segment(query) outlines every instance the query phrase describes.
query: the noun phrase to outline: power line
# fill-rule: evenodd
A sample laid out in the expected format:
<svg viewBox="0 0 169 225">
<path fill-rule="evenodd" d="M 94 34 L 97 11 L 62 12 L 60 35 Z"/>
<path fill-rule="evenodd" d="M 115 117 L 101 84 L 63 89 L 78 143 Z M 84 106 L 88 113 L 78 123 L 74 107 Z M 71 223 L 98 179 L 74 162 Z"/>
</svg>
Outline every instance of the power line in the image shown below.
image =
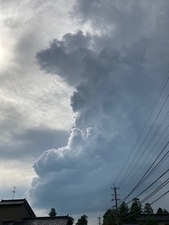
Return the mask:
<svg viewBox="0 0 169 225">
<path fill-rule="evenodd" d="M 166 97 L 164 102 L 163 102 L 162 106 L 159 111 L 152 125 L 151 126 L 150 131 L 149 129 L 148 133 L 145 138 L 139 149 L 139 150 L 133 160 L 129 167 L 128 171 L 126 172 L 128 173 L 124 179 L 122 183 L 123 184 L 124 182 L 129 176 L 134 169 L 134 166 L 135 168 L 137 164 L 140 160 L 144 153 L 145 153 L 146 149 L 145 149 L 141 155 L 133 166 L 131 169 L 131 167 L 139 153 L 143 145 L 147 139 L 147 138 L 149 135 L 160 114 L 166 103 L 168 99 L 169 95 L 166 96 L 168 97 Z"/>
<path fill-rule="evenodd" d="M 127 174 L 123 180 L 124 181 L 120 184 L 122 185 L 127 178 L 128 178 L 132 171 L 139 161 L 145 152 L 145 150 L 142 154 L 138 159 L 132 168 L 131 167 L 139 153 L 143 145 L 147 139 L 147 138 L 149 135 L 159 116 L 165 105 L 169 97 L 169 95 L 166 96 L 168 97 L 166 97 L 164 102 L 163 102 L 162 106 L 159 111 L 152 125 L 151 124 L 151 128 L 150 128 L 146 137 L 142 143 L 137 153 L 129 167 L 129 169 L 128 169 L 126 174 Z"/>
<path fill-rule="evenodd" d="M 158 163 L 147 176 L 144 180 L 144 181 L 148 179 L 147 178 L 151 176 L 163 163 L 165 161 L 166 161 L 169 156 L 169 154 L 168 156 L 169 150 L 162 158 L 161 160 L 160 158 L 160 161 Z M 143 182 L 142 181 L 142 183 L 143 183 Z"/>
<path fill-rule="evenodd" d="M 156 107 L 159 100 L 168 82 L 169 78 L 169 71 L 168 71 L 162 84 L 160 87 L 159 91 L 153 104 L 148 115 L 146 120 L 144 124 L 136 141 L 133 147 L 130 152 L 129 156 L 126 161 L 120 172 L 117 177 L 115 181 L 116 183 L 117 181 L 124 170 L 124 169 L 128 163 L 131 156 L 135 149 L 135 148 L 137 145 L 147 125 L 149 120 L 152 115 L 155 108 Z M 120 182 L 119 187 L 121 184 Z"/>
<path fill-rule="evenodd" d="M 169 193 L 169 191 L 166 191 L 165 193 L 155 200 L 151 203 L 149 204 L 152 205 L 153 204 L 163 197 L 168 193 Z"/>
<path fill-rule="evenodd" d="M 159 167 L 169 156 L 169 154 L 166 159 L 166 156 L 169 152 L 169 150 L 162 158 L 158 163 L 147 176 L 145 179 L 144 177 L 144 181 L 143 179 L 142 183 L 149 178 L 148 177 L 149 176 L 150 177 Z M 135 188 L 133 188 L 133 189 L 127 196 L 123 201 L 124 201 L 136 190 L 137 186 L 137 184 Z"/>
<path fill-rule="evenodd" d="M 156 158 L 155 160 L 147 170 L 143 177 L 141 178 L 140 183 L 144 177 L 149 171 L 151 168 L 155 163 L 159 157 L 163 152 L 169 143 L 168 141 L 167 144 L 165 146 Z M 166 129 L 164 131 L 161 136 L 152 149 L 146 159 L 143 163 L 139 168 L 140 169 L 144 164 L 147 160 L 148 158 L 151 154 L 154 149 L 157 145 L 158 143 L 161 139 L 161 138 L 169 127 L 169 124 Z M 169 137 L 169 135 L 168 135 L 160 146 L 157 150 L 159 150 L 163 144 L 164 142 L 165 144 L 165 142 Z"/>
<path fill-rule="evenodd" d="M 167 170 L 163 173 L 153 182 L 139 194 L 134 198 L 137 198 L 138 197 L 146 191 L 151 187 L 158 181 L 166 174 L 169 172 L 169 169 Z M 127 203 L 128 205 L 132 200 Z"/>
<path fill-rule="evenodd" d="M 126 185 L 128 185 L 129 182 L 131 182 L 131 181 L 136 175 L 141 168 L 147 160 L 150 155 L 154 149 L 155 147 L 158 143 L 168 128 L 169 126 L 169 124 L 162 134 L 158 140 L 155 145 L 146 158 L 135 172 L 133 176 L 132 177 Z M 163 119 L 159 126 L 150 140 L 147 145 L 144 151 L 140 157 L 140 159 L 148 148 L 153 139 L 159 130 L 161 126 L 162 126 L 166 119 L 169 115 L 169 112 L 168 112 Z M 135 163 L 137 164 L 137 163 L 139 160 Z"/>
<path fill-rule="evenodd" d="M 153 169 L 152 167 L 160 156 L 164 151 L 168 145 L 169 143 L 168 141 L 167 143 L 156 158 L 153 162 L 151 166 L 148 168 L 146 172 L 139 181 L 136 185 L 130 192 L 123 200 L 124 201 L 144 182 L 158 169 L 162 162 L 164 162 L 168 157 L 166 159 L 166 157 L 169 152 L 166 153 L 154 167 Z"/>
<path fill-rule="evenodd" d="M 154 190 L 153 191 L 153 192 L 146 197 L 140 202 L 143 203 L 146 201 L 158 192 L 169 183 L 169 178 L 166 180 L 161 184 Z"/>
<path fill-rule="evenodd" d="M 130 171 L 129 170 L 134 162 L 140 151 L 151 131 L 158 119 L 169 97 L 169 95 L 168 94 L 164 101 L 162 106 L 158 112 L 158 113 L 150 129 L 147 134 L 146 138 L 143 141 L 134 159 L 130 165 L 125 177 L 121 182 L 120 184 L 122 185 L 127 178 L 131 173 L 131 172 L 135 167 L 137 163 L 138 163 L 148 147 L 154 138 L 158 131 L 162 126 L 162 125 L 167 118 L 168 118 L 169 112 L 167 112 L 167 113 L 161 122 L 160 126 L 158 128 L 146 146 L 146 147 L 139 158 Z M 154 168 L 151 171 L 147 170 L 143 177 L 141 179 L 134 188 L 124 200 L 126 200 L 131 194 L 135 190 L 157 170 L 160 166 L 166 159 L 165 157 L 167 156 L 168 152 L 167 152 Z M 168 81 L 169 77 L 164 81 L 164 86 L 163 84 L 160 93 L 156 99 L 154 106 L 152 108 L 146 121 L 143 130 L 141 131 L 144 131 L 147 124 L 154 110 L 163 91 Z M 168 125 L 161 136 L 153 147 L 153 148 L 149 154 L 148 156 L 150 156 L 150 155 L 157 145 L 162 138 L 164 134 L 167 130 L 169 126 L 169 125 Z M 149 169 L 153 167 L 153 166 L 157 160 L 161 155 L 168 144 L 168 141 L 167 143 L 158 156 Z M 126 163 L 121 170 L 119 175 L 116 180 L 117 180 L 123 171 L 129 159 L 128 159 Z M 136 175 L 139 170 L 144 164 L 147 159 L 147 157 L 142 164 L 136 172 L 133 177 Z M 135 150 L 135 148 L 138 142 L 138 141 L 143 133 L 144 132 L 141 132 L 141 133 L 134 147 Z M 163 143 L 166 141 L 166 137 L 165 140 Z M 167 75 L 168 76 L 168 73 Z M 129 157 L 130 159 L 130 156 Z M 131 182 L 131 179 L 130 180 Z"/>
<path fill-rule="evenodd" d="M 168 141 L 167 143 L 160 152 L 156 158 L 147 170 L 138 183 L 136 184 L 135 189 L 141 185 L 146 179 L 147 177 L 145 178 L 146 175 L 148 175 L 146 174 L 150 172 L 150 170 L 155 163 L 158 159 L 160 156 L 164 151 L 169 143 Z M 148 155 L 144 161 L 137 170 L 134 176 L 133 177 L 135 176 L 137 172 L 141 169 L 148 159 L 149 157 L 150 156 L 157 145 L 166 131 L 169 127 L 169 124 L 162 134 L 152 149 L 149 153 Z M 162 146 L 169 137 L 169 134 L 164 140 L 163 142 L 157 150 L 156 152 L 157 154 L 157 152 Z M 130 186 L 132 186 L 133 182 L 132 183 Z"/>
</svg>

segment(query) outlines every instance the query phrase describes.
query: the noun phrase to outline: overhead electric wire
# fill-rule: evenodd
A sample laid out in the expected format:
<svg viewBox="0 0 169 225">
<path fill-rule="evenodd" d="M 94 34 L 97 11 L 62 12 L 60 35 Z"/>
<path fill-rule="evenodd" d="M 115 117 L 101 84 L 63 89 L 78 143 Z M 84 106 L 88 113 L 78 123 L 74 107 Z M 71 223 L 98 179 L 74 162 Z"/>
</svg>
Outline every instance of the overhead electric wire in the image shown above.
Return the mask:
<svg viewBox="0 0 169 225">
<path fill-rule="evenodd" d="M 129 156 L 126 161 L 120 172 L 117 177 L 115 181 L 115 183 L 116 183 L 120 176 L 124 170 L 124 169 L 128 163 L 131 156 L 135 149 L 135 148 L 137 145 L 147 125 L 149 120 L 152 115 L 155 108 L 156 107 L 159 100 L 168 82 L 169 78 L 169 71 L 168 71 L 164 80 L 164 81 L 160 87 L 159 91 L 155 100 L 152 106 L 145 122 L 143 126 L 135 143 L 133 147 L 130 152 Z M 119 187 L 121 184 L 120 182 Z"/>
<path fill-rule="evenodd" d="M 106 211 L 104 210 L 111 207 L 107 207 L 111 205 L 110 204 L 112 200 L 109 199 L 109 201 L 105 202 L 101 209 L 101 211 Z"/>
<path fill-rule="evenodd" d="M 151 187 L 158 181 L 166 174 L 169 172 L 169 169 L 167 170 L 162 174 L 153 182 L 146 188 L 140 193 L 134 198 L 137 198 L 141 195 Z M 127 203 L 128 205 L 132 200 Z"/>
<path fill-rule="evenodd" d="M 148 179 L 148 177 L 150 177 L 153 173 L 154 172 L 155 172 L 157 168 L 158 170 L 160 164 L 164 158 L 165 158 L 168 153 L 168 152 L 164 155 L 162 159 L 157 163 L 158 164 L 153 167 L 155 168 L 152 168 L 153 166 L 159 158 L 166 148 L 168 146 L 169 142 L 166 143 L 166 144 L 160 152 L 153 162 L 142 177 L 135 186 L 132 190 L 122 201 L 125 201 L 136 189 Z M 152 169 L 150 172 L 151 167 Z M 165 161 L 167 159 L 166 157 Z"/>
<path fill-rule="evenodd" d="M 169 154 L 168 153 L 169 153 L 169 151 L 163 156 L 163 158 L 158 162 L 158 164 L 152 169 L 152 171 L 147 175 L 147 177 L 144 179 L 144 181 L 147 180 L 161 166 L 161 164 L 163 164 L 164 161 L 166 161 L 169 156 Z M 168 156 L 167 155 L 168 155 Z M 166 156 L 167 156 L 167 157 Z"/>
<path fill-rule="evenodd" d="M 97 208 L 97 207 L 102 205 L 108 202 L 107 200 L 106 202 L 96 206 L 88 209 L 88 210 L 91 209 Z M 159 129 L 159 128 L 158 127 L 158 129 Z"/>
<path fill-rule="evenodd" d="M 145 179 L 144 177 L 144 181 L 148 179 L 148 177 L 150 177 L 160 166 L 169 156 L 169 154 L 166 158 L 166 156 L 169 152 L 169 151 L 168 151 L 157 164 L 156 166 L 155 164 L 155 166 L 149 173 L 146 177 Z M 127 195 L 128 196 L 124 198 L 123 201 L 124 201 L 135 191 L 136 187 Z M 143 181 L 142 182 L 143 184 Z"/>
<path fill-rule="evenodd" d="M 167 143 L 163 148 L 159 154 L 156 158 L 155 160 L 147 170 L 146 172 L 138 183 L 137 185 L 140 185 L 141 182 L 146 175 L 149 171 L 151 168 L 155 163 L 160 156 L 163 152 L 169 143 L 168 141 Z M 169 126 L 168 124 L 167 129 L 165 129 L 160 138 L 153 148 L 150 152 L 143 164 L 140 166 L 143 166 L 146 161 L 151 154 L 154 149 L 157 145 L 161 138 L 165 132 L 169 127 Z M 157 150 L 159 150 L 163 144 L 163 142 L 164 144 L 166 140 L 169 139 L 169 135 L 168 135 L 160 146 Z M 140 167 L 139 168 L 140 170 Z"/>
<path fill-rule="evenodd" d="M 133 179 L 140 169 L 144 164 L 154 149 L 157 144 L 160 140 L 163 135 L 168 128 L 169 126 L 169 124 L 165 130 L 164 130 L 163 134 L 162 134 L 157 142 L 153 148 L 150 152 L 149 154 L 140 166 L 135 172 L 131 179 L 129 181 L 126 185 L 127 186 L 130 181 L 131 183 L 132 178 Z M 150 140 L 147 145 L 145 149 L 140 157 L 141 158 L 142 156 L 148 148 L 150 144 L 154 138 L 158 131 L 165 121 L 169 115 L 169 112 L 167 112 L 167 113 L 163 119 L 159 126 Z M 136 164 L 138 162 L 137 160 Z M 130 185 L 131 186 L 133 183 Z"/>
<path fill-rule="evenodd" d="M 158 159 L 160 156 L 164 151 L 169 143 L 168 141 L 167 143 L 162 149 L 156 158 L 144 174 L 140 180 L 135 186 L 135 190 L 137 188 L 145 181 L 144 178 L 147 174 Z M 146 159 L 140 166 L 136 172 L 140 170 L 141 168 L 145 163 L 153 151 L 155 147 L 156 147 L 158 143 L 161 139 L 161 138 L 169 127 L 169 124 L 166 129 L 164 131 L 161 136 L 152 149 L 149 153 L 149 154 L 146 158 Z M 160 146 L 157 150 L 156 152 L 159 150 L 166 141 L 167 140 L 169 139 L 169 135 L 168 135 Z M 132 184 L 130 186 L 134 185 L 133 184 L 133 181 Z"/>
<path fill-rule="evenodd" d="M 150 134 L 161 113 L 169 97 L 169 95 L 168 94 L 160 109 L 154 121 L 146 135 L 136 155 L 130 164 L 128 169 L 125 173 L 118 186 L 122 185 L 131 173 L 131 172 L 135 167 L 142 157 L 150 144 L 154 138 L 160 128 L 168 116 L 169 111 L 163 119 L 160 125 L 154 134 L 151 138 L 151 139 L 146 146 L 144 150 L 135 164 L 134 163 L 143 146 Z M 169 79 L 168 72 L 166 77 L 162 85 L 154 103 L 146 120 L 141 131 L 137 140 L 127 160 L 115 181 L 116 183 L 117 181 L 124 170 L 124 169 L 128 163 L 132 153 L 133 153 L 138 143 L 143 135 L 143 133 L 153 113 L 154 113 L 159 100 L 167 84 Z M 163 164 L 166 159 L 166 154 L 167 156 L 168 152 L 165 154 L 155 166 L 154 165 L 164 151 L 168 144 L 168 141 L 167 143 L 155 160 L 149 168 L 152 171 L 147 170 L 143 177 L 141 179 L 137 184 L 135 187 L 135 189 L 139 187 L 146 180 Z M 148 196 L 146 197 L 150 197 L 152 196 L 164 187 L 169 181 L 167 180 L 156 189 Z M 169 125 L 168 125 L 161 136 L 155 144 L 151 150 L 151 151 L 148 156 L 150 156 L 152 152 L 156 147 L 159 142 L 162 138 L 164 134 L 167 130 L 169 126 Z M 165 143 L 166 139 L 166 137 L 164 141 L 160 147 Z M 146 161 L 144 161 L 141 166 L 142 167 L 145 162 Z M 148 186 L 150 187 L 154 184 L 152 184 Z M 137 173 L 137 171 L 134 175 L 134 177 Z M 162 178 L 160 176 L 158 179 Z M 147 190 L 147 189 L 143 191 L 143 192 Z M 129 168 L 133 167 L 132 168 L 132 169 Z"/>
<path fill-rule="evenodd" d="M 162 153 L 163 153 L 167 146 L 168 146 L 169 142 L 167 142 L 167 143 L 162 149 L 158 155 L 150 166 L 139 181 L 138 182 L 129 194 L 130 195 L 145 182 L 159 167 L 161 165 L 159 164 L 163 162 L 162 161 L 168 153 L 168 151 L 163 157 L 154 168 L 152 168 L 155 163 L 159 158 Z M 167 138 L 168 140 L 169 136 L 167 136 L 164 141 L 160 147 L 161 149 L 161 147 L 166 140 Z M 120 202 L 121 203 L 127 199 L 123 198 L 122 199 Z M 165 159 L 166 161 L 169 156 Z M 152 169 L 150 172 L 151 167 Z M 130 203 L 132 200 L 129 202 Z"/>
<path fill-rule="evenodd" d="M 146 188 L 140 193 L 136 196 L 134 197 L 137 198 L 151 187 L 159 180 L 166 174 L 169 172 L 169 169 L 167 170 L 163 173 L 153 182 Z M 126 203 L 128 204 L 133 201 L 131 200 L 128 202 Z"/>
<path fill-rule="evenodd" d="M 169 178 L 166 180 L 161 184 L 154 190 L 153 191 L 153 192 L 146 197 L 140 202 L 143 203 L 149 199 L 163 188 L 169 183 Z"/>
<path fill-rule="evenodd" d="M 166 103 L 169 97 L 169 95 L 166 96 L 168 97 L 166 97 L 164 102 L 163 102 L 162 106 L 159 111 L 152 125 L 151 124 L 151 128 L 149 130 L 147 135 L 141 145 L 138 151 L 131 164 L 130 165 L 128 170 L 129 172 L 125 177 L 123 181 L 121 182 L 121 186 L 124 182 L 129 176 L 134 168 L 141 158 L 145 151 L 143 153 L 139 158 L 132 168 L 131 167 L 139 153 L 143 145 L 147 139 L 147 137 L 148 137 L 158 118 Z M 129 170 L 130 169 L 130 171 Z"/>
<path fill-rule="evenodd" d="M 166 180 L 161 184 L 150 194 L 141 201 L 141 203 L 143 203 L 153 196 L 155 194 L 169 183 L 169 178 Z M 136 196 L 138 197 L 141 195 Z"/>
<path fill-rule="evenodd" d="M 152 205 L 153 204 L 163 197 L 167 194 L 169 193 L 169 190 L 167 191 L 162 195 L 151 203 L 149 204 Z"/>
</svg>

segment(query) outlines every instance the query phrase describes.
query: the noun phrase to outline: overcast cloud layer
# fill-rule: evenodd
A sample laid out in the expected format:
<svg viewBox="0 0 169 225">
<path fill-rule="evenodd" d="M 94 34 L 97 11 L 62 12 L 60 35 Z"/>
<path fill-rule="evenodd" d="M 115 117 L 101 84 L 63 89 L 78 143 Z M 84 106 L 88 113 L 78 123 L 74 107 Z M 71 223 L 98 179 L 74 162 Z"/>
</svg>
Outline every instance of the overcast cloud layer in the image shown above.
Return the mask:
<svg viewBox="0 0 169 225">
<path fill-rule="evenodd" d="M 2 14 L 0 18 L 1 29 L 0 33 L 2 41 L 0 45 L 0 96 L 1 108 L 0 112 L 1 156 L 1 170 L 3 175 L 0 188 L 3 198 L 9 198 L 10 192 L 13 186 L 17 186 L 18 191 L 17 196 L 22 197 L 26 195 L 34 208 L 48 212 L 51 207 L 55 207 L 59 215 L 68 213 L 72 215 L 93 213 L 97 216 L 111 206 L 111 188 L 130 153 L 153 103 L 169 69 L 169 24 L 168 20 L 169 6 L 168 0 L 139 0 L 80 0 L 63 2 L 59 0 L 43 2 L 37 1 L 23 1 L 19 4 L 15 1 L 2 1 L 0 3 Z M 157 147 L 163 147 L 167 141 L 167 132 L 168 116 L 156 134 L 149 148 L 144 155 L 141 162 L 137 163 L 135 170 L 145 161 L 144 169 L 148 168 L 151 162 L 158 154 L 158 148 L 151 154 L 151 150 L 158 139 L 162 136 Z M 168 83 L 147 126 L 147 130 L 143 133 L 142 140 L 146 137 L 148 131 L 164 101 L 166 102 L 144 146 L 147 146 L 156 129 L 168 111 L 168 91 L 169 87 Z M 120 186 L 121 200 L 130 192 L 132 185 L 129 178 L 120 185 L 123 173 L 116 184 Z M 157 205 L 163 208 L 167 208 L 167 201 L 160 200 Z M 164 163 L 155 176 L 164 172 L 168 163 Z M 132 156 L 136 155 L 141 145 L 141 140 Z M 154 178 L 150 178 L 142 188 L 146 187 Z M 140 178 L 142 172 L 135 177 Z M 139 180 L 135 179 L 135 183 Z"/>
<path fill-rule="evenodd" d="M 64 5 L 58 0 L 56 5 L 53 0 L 46 3 L 39 1 L 23 1 L 19 3 L 16 1 L 0 1 L 0 8 L 1 12 L 0 19 L 0 34 L 1 38 L 0 47 L 0 101 L 1 105 L 0 114 L 0 143 L 1 157 L 0 161 L 1 167 L 1 183 L 0 187 L 1 193 L 1 198 L 11 198 L 13 186 L 17 187 L 16 198 L 25 197 L 25 193 L 31 185 L 32 178 L 35 176 L 32 166 L 35 161 L 45 150 L 54 146 L 60 147 L 66 144 L 69 136 L 69 128 L 73 121 L 73 117 L 69 103 L 69 96 L 73 90 L 60 79 L 54 76 L 50 76 L 40 71 L 35 62 L 35 54 L 48 43 L 50 39 L 55 37 L 59 38 L 65 33 L 64 29 L 68 30 L 76 29 L 76 25 L 70 24 L 68 12 L 73 2 L 69 1 Z"/>
</svg>

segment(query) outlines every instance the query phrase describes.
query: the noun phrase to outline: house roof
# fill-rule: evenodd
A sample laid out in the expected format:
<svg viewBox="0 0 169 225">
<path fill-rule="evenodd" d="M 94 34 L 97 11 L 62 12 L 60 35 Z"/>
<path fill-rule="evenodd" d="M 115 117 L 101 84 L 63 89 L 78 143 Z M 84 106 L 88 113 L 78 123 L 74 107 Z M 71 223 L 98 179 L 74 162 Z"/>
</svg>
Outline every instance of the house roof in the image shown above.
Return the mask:
<svg viewBox="0 0 169 225">
<path fill-rule="evenodd" d="M 157 221 L 167 221 L 168 223 L 169 219 L 169 214 L 153 214 L 152 216 L 156 218 Z M 143 214 L 141 215 L 140 216 L 139 220 L 146 220 L 147 218 L 148 217 L 152 215 Z"/>
<path fill-rule="evenodd" d="M 58 216 L 56 217 L 43 217 L 29 218 L 25 218 L 19 223 L 16 224 L 20 225 L 18 224 L 23 225 L 67 225 L 70 219 L 70 217 L 66 216 Z"/>
<path fill-rule="evenodd" d="M 14 199 L 10 200 L 12 199 L 8 200 L 4 200 L 2 199 L 0 203 L 0 205 L 10 205 L 23 204 L 25 203 L 26 199 Z"/>
<path fill-rule="evenodd" d="M 140 223 L 123 223 L 123 225 L 138 225 Z"/>
<path fill-rule="evenodd" d="M 16 199 L 4 200 L 2 199 L 0 203 L 0 207 L 3 206 L 1 207 L 6 206 L 11 206 L 20 205 L 24 205 L 33 217 L 37 217 L 36 216 L 29 204 L 26 199 Z"/>
</svg>

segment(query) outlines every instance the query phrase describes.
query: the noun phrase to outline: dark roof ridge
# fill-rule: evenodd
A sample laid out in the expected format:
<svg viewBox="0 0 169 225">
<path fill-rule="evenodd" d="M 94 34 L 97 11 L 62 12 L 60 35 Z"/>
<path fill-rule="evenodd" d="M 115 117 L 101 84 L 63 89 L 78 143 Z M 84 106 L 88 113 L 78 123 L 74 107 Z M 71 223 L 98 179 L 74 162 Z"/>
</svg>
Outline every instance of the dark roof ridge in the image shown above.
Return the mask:
<svg viewBox="0 0 169 225">
<path fill-rule="evenodd" d="M 158 215 L 159 216 L 163 216 L 168 215 L 169 217 L 169 213 L 156 213 L 152 214 L 141 214 L 141 216 L 151 216 L 152 215 L 153 216 Z"/>
<path fill-rule="evenodd" d="M 24 217 L 23 220 L 29 220 L 27 219 L 32 220 L 37 219 L 35 220 L 42 219 L 65 219 L 63 218 L 67 219 L 71 218 L 71 217 L 67 215 L 65 216 L 54 216 L 56 217 L 52 216 L 54 217 L 46 216 L 42 216 L 33 218 L 32 216 L 32 218 L 28 217 Z"/>
<path fill-rule="evenodd" d="M 1 203 L 2 202 L 14 201 L 12 202 L 16 201 L 26 201 L 26 198 L 22 199 L 1 199 Z"/>
</svg>

